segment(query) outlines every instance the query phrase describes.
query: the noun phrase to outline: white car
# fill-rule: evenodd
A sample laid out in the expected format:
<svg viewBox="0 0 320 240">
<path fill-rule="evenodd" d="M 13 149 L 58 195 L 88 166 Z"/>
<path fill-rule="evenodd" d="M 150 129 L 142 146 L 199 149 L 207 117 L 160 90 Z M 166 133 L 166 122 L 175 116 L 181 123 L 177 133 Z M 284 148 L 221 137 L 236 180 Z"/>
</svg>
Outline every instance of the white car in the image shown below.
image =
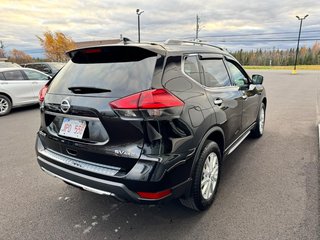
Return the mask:
<svg viewBox="0 0 320 240">
<path fill-rule="evenodd" d="M 51 78 L 50 76 L 39 71 L 33 69 L 25 68 L 0 68 L 0 117 L 10 113 L 11 109 L 17 107 L 34 104 L 38 103 L 38 94 L 41 89 Z"/>
</svg>

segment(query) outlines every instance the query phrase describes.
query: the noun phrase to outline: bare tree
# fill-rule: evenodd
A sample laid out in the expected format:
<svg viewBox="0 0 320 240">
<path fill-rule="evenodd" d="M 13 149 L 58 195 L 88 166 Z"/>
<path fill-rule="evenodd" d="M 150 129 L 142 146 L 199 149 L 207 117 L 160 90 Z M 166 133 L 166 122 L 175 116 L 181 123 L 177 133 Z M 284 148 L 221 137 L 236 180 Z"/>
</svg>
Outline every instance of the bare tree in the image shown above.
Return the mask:
<svg viewBox="0 0 320 240">
<path fill-rule="evenodd" d="M 14 49 L 9 52 L 9 61 L 14 62 L 19 64 L 31 62 L 32 61 L 32 57 L 24 52 L 16 49 Z"/>
</svg>

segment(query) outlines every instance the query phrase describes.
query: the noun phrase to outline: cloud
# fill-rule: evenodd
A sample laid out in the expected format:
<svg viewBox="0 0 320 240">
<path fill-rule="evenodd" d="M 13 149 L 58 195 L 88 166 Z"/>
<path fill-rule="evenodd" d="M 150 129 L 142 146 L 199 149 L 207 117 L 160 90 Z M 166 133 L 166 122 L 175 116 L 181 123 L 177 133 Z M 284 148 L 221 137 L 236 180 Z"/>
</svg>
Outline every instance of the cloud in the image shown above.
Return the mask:
<svg viewBox="0 0 320 240">
<path fill-rule="evenodd" d="M 67 0 L 61 1 L 27 0 L 21 1 L 1 0 L 0 18 L 1 26 L 0 38 L 9 49 L 15 48 L 31 52 L 42 50 L 36 35 L 41 35 L 45 30 L 60 31 L 71 37 L 76 41 L 96 40 L 115 38 L 119 38 L 120 34 L 135 40 L 137 39 L 137 16 L 135 12 L 137 8 L 145 10 L 141 17 L 141 39 L 146 41 L 158 41 L 170 38 L 191 39 L 195 36 L 195 16 L 199 13 L 201 30 L 199 35 L 203 40 L 225 46 L 230 49 L 251 48 L 286 48 L 293 47 L 296 43 L 295 41 L 285 42 L 266 41 L 262 42 L 257 40 L 269 38 L 276 39 L 297 37 L 299 23 L 294 16 L 307 14 L 311 15 L 304 22 L 302 37 L 307 38 L 320 38 L 319 22 L 320 16 L 320 6 L 317 0 L 303 0 L 299 1 L 287 0 L 280 1 L 276 0 L 262 1 L 251 0 L 235 1 L 224 1 L 220 0 L 210 1 L 199 0 L 145 1 L 130 0 L 122 1 L 113 1 L 109 0 L 99 1 L 87 1 Z M 280 33 L 282 32 L 293 32 L 281 35 L 251 35 L 262 33 Z M 228 37 L 228 35 L 240 35 L 237 37 Z M 311 44 L 311 42 L 305 42 L 305 44 Z"/>
</svg>

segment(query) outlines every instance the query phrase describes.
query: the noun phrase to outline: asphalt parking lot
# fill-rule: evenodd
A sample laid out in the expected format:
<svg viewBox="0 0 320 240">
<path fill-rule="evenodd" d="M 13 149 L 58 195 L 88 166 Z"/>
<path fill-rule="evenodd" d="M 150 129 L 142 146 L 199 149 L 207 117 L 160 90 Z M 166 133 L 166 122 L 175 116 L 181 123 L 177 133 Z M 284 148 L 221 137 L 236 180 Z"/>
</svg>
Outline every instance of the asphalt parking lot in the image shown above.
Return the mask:
<svg viewBox="0 0 320 240">
<path fill-rule="evenodd" d="M 145 206 L 119 202 L 113 199 L 76 189 L 43 173 L 37 165 L 34 148 L 35 136 L 40 120 L 37 106 L 13 110 L 10 115 L 0 118 L 0 239 L 174 239 L 320 239 L 319 210 L 319 180 L 320 176 L 318 154 L 318 121 L 317 104 L 320 85 L 320 71 L 298 71 L 298 75 L 291 75 L 289 71 L 256 71 L 265 77 L 264 84 L 267 90 L 268 102 L 265 135 L 259 140 L 248 139 L 224 162 L 221 183 L 215 203 L 207 212 L 199 213 L 184 208 L 176 200 L 166 205 L 152 206 Z"/>
</svg>

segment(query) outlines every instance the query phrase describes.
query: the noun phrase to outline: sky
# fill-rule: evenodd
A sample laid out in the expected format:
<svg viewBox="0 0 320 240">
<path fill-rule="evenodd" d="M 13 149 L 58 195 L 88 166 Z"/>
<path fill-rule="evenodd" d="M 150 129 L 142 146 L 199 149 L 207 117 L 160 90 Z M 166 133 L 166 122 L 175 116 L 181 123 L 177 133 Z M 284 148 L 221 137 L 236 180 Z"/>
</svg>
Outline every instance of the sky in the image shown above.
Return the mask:
<svg viewBox="0 0 320 240">
<path fill-rule="evenodd" d="M 167 39 L 193 40 L 195 36 L 196 24 L 196 14 L 200 19 L 200 26 L 199 39 L 206 42 L 224 47 L 231 51 L 243 49 L 248 50 L 260 48 L 265 49 L 287 49 L 296 47 L 299 28 L 299 20 L 295 17 L 309 15 L 303 22 L 301 38 L 303 46 L 312 46 L 316 39 L 320 39 L 320 5 L 319 0 L 266 0 L 262 1 L 256 0 L 204 0 L 150 0 L 146 1 L 128 0 L 123 1 L 109 0 L 92 1 L 80 0 L 46 0 L 0 0 L 0 40 L 4 43 L 6 53 L 14 48 L 24 51 L 34 57 L 44 57 L 44 52 L 36 36 L 42 36 L 45 31 L 58 31 L 62 32 L 77 42 L 82 41 L 110 39 L 120 38 L 120 34 L 137 42 L 137 18 L 136 9 L 138 8 L 144 11 L 141 15 L 141 41 L 163 41 Z"/>
</svg>

